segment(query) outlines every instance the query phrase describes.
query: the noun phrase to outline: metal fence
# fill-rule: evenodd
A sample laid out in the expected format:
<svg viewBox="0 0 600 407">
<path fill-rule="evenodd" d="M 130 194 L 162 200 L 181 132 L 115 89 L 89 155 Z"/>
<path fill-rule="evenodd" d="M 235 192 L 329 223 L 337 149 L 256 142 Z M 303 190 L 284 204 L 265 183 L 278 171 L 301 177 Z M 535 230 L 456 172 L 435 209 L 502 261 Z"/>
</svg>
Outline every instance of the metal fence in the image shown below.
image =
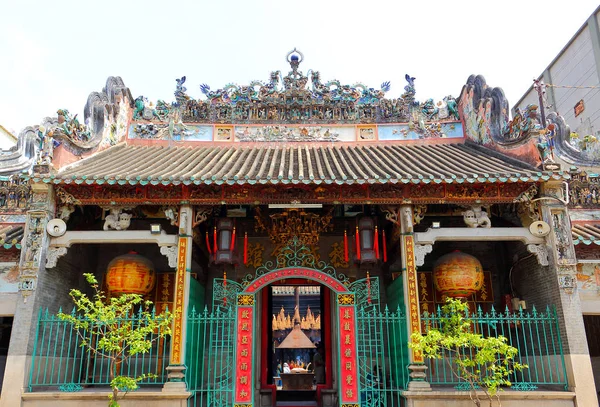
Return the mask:
<svg viewBox="0 0 600 407">
<path fill-rule="evenodd" d="M 519 390 L 533 390 L 537 389 L 552 390 L 567 390 L 567 380 L 565 363 L 557 316 L 555 307 L 547 307 L 544 312 L 539 312 L 533 307 L 531 312 L 527 313 L 522 310 L 512 313 L 507 310 L 503 313 L 497 312 L 492 308 L 490 312 L 484 314 L 480 309 L 467 317 L 472 323 L 473 331 L 481 334 L 485 337 L 495 337 L 502 336 L 506 338 L 508 344 L 518 349 L 518 355 L 514 358 L 516 362 L 528 365 L 526 369 L 511 374 L 508 379 L 512 384 L 512 389 Z M 447 354 L 441 359 L 426 359 L 428 380 L 433 385 L 449 385 L 464 390 L 466 383 L 459 380 L 453 375 L 450 366 L 453 362 L 452 354 Z M 432 328 L 440 328 L 440 320 L 447 316 L 438 308 L 437 313 L 425 313 L 422 318 L 425 332 Z"/>
<path fill-rule="evenodd" d="M 137 377 L 147 373 L 157 374 L 157 378 L 149 378 L 140 382 L 141 387 L 162 386 L 167 380 L 166 368 L 169 360 L 169 337 L 159 339 L 159 332 L 152 333 L 148 339 L 153 340 L 150 352 L 133 355 L 117 367 L 112 367 L 110 358 L 89 351 L 87 347 L 82 346 L 82 337 L 91 343 L 99 341 L 98 335 L 93 335 L 91 330 L 74 329 L 71 323 L 62 320 L 55 314 L 40 310 L 33 352 L 32 362 L 29 380 L 29 391 L 39 390 L 44 391 L 58 390 L 63 391 L 78 391 L 90 386 L 108 387 L 115 374 Z M 136 314 L 118 319 L 121 326 L 129 325 L 133 327 L 142 322 L 143 318 Z M 72 315 L 85 322 L 85 316 L 78 315 L 73 309 Z"/>
<path fill-rule="evenodd" d="M 383 312 L 373 309 L 360 308 L 357 313 L 358 331 L 358 350 L 360 405 L 372 407 L 398 407 L 402 405 L 403 399 L 401 392 L 405 387 L 408 380 L 408 357 L 406 316 L 399 308 L 394 312 L 390 312 L 386 307 Z"/>
<path fill-rule="evenodd" d="M 187 405 L 191 407 L 216 406 L 222 407 L 233 406 L 234 349 L 235 323 L 235 314 L 233 306 L 225 309 L 218 308 L 210 313 L 206 308 L 201 312 L 192 309 L 187 322 L 187 344 L 186 363 L 187 367 L 186 378 L 188 389 L 192 394 Z"/>
</svg>

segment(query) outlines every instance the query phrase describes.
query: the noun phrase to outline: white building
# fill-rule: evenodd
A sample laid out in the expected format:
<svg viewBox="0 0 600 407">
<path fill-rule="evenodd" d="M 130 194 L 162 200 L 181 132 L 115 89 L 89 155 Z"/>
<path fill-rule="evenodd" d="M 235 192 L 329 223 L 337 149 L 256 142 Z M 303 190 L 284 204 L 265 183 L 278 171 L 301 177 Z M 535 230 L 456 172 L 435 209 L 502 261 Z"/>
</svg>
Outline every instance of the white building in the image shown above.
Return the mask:
<svg viewBox="0 0 600 407">
<path fill-rule="evenodd" d="M 8 130 L 1 125 L 0 126 L 0 149 L 6 150 L 13 146 L 17 143 L 17 137 L 15 136 Z"/>
<path fill-rule="evenodd" d="M 590 135 L 600 137 L 600 32 L 599 28 L 600 16 L 600 6 L 594 12 L 559 53 L 549 64 L 539 77 L 548 86 L 546 90 L 547 103 L 552 111 L 556 111 L 559 115 L 563 116 L 572 131 L 577 132 L 582 137 Z M 538 94 L 532 86 L 518 101 L 513 109 L 513 115 L 516 108 L 524 109 L 529 104 L 539 104 Z"/>
</svg>

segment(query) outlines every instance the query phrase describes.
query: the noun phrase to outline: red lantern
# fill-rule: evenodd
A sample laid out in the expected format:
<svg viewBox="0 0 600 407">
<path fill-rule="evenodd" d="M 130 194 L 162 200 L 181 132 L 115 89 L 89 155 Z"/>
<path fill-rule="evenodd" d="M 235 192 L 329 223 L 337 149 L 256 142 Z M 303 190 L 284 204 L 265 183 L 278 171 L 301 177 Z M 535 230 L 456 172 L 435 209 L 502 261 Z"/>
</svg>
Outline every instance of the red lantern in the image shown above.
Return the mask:
<svg viewBox="0 0 600 407">
<path fill-rule="evenodd" d="M 153 264 L 147 259 L 133 251 L 125 255 L 118 256 L 109 263 L 106 276 L 106 283 L 109 291 L 112 295 L 131 294 L 137 294 L 144 295 L 149 293 L 153 288 L 155 281 L 155 274 Z"/>
<path fill-rule="evenodd" d="M 434 265 L 434 271 L 433 278 L 436 289 L 445 295 L 458 298 L 467 298 L 479 291 L 483 285 L 484 277 L 482 266 L 478 259 L 468 254 L 456 250 L 439 258 Z"/>
</svg>

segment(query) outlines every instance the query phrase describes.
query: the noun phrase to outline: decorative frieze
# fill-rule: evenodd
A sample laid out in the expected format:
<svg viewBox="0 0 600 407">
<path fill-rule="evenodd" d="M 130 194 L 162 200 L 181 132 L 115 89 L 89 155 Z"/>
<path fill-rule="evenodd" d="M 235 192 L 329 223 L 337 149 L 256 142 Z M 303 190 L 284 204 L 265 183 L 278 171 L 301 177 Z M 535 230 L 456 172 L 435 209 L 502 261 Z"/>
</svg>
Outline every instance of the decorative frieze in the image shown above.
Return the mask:
<svg viewBox="0 0 600 407">
<path fill-rule="evenodd" d="M 496 203 L 512 203 L 532 185 L 527 183 L 462 185 L 458 184 L 361 184 L 357 183 L 352 185 L 321 184 L 317 185 L 283 185 L 255 184 L 250 188 L 246 185 L 136 185 L 63 185 L 57 188 L 57 196 L 61 205 L 68 203 L 72 205 L 96 205 L 108 207 L 115 205 L 126 206 L 149 205 L 179 205 L 183 202 L 200 206 L 228 204 L 250 204 L 289 203 L 295 201 L 302 203 L 350 203 L 395 204 L 412 203 L 417 209 L 419 205 L 429 204 L 452 203 L 469 205 L 477 201 L 485 205 Z M 416 211 L 418 217 L 422 217 L 424 213 Z M 196 222 L 201 220 L 203 215 L 198 215 Z"/>
</svg>

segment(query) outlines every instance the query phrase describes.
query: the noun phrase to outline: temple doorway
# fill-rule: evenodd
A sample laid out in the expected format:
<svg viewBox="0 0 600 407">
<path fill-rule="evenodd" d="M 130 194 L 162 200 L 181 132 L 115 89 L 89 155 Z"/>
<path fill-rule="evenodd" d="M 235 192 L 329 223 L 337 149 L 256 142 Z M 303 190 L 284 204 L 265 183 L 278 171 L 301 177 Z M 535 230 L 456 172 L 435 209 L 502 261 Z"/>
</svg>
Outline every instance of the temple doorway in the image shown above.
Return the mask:
<svg viewBox="0 0 600 407">
<path fill-rule="evenodd" d="M 268 373 L 265 381 L 273 390 L 273 406 L 316 406 L 319 401 L 320 390 L 331 384 L 331 370 L 330 293 L 325 286 L 305 280 L 294 282 L 282 282 L 268 286 L 264 291 L 263 297 L 264 301 L 263 312 L 269 315 L 261 333 L 267 346 L 263 347 L 267 352 L 262 361 L 267 364 L 260 370 Z"/>
</svg>

